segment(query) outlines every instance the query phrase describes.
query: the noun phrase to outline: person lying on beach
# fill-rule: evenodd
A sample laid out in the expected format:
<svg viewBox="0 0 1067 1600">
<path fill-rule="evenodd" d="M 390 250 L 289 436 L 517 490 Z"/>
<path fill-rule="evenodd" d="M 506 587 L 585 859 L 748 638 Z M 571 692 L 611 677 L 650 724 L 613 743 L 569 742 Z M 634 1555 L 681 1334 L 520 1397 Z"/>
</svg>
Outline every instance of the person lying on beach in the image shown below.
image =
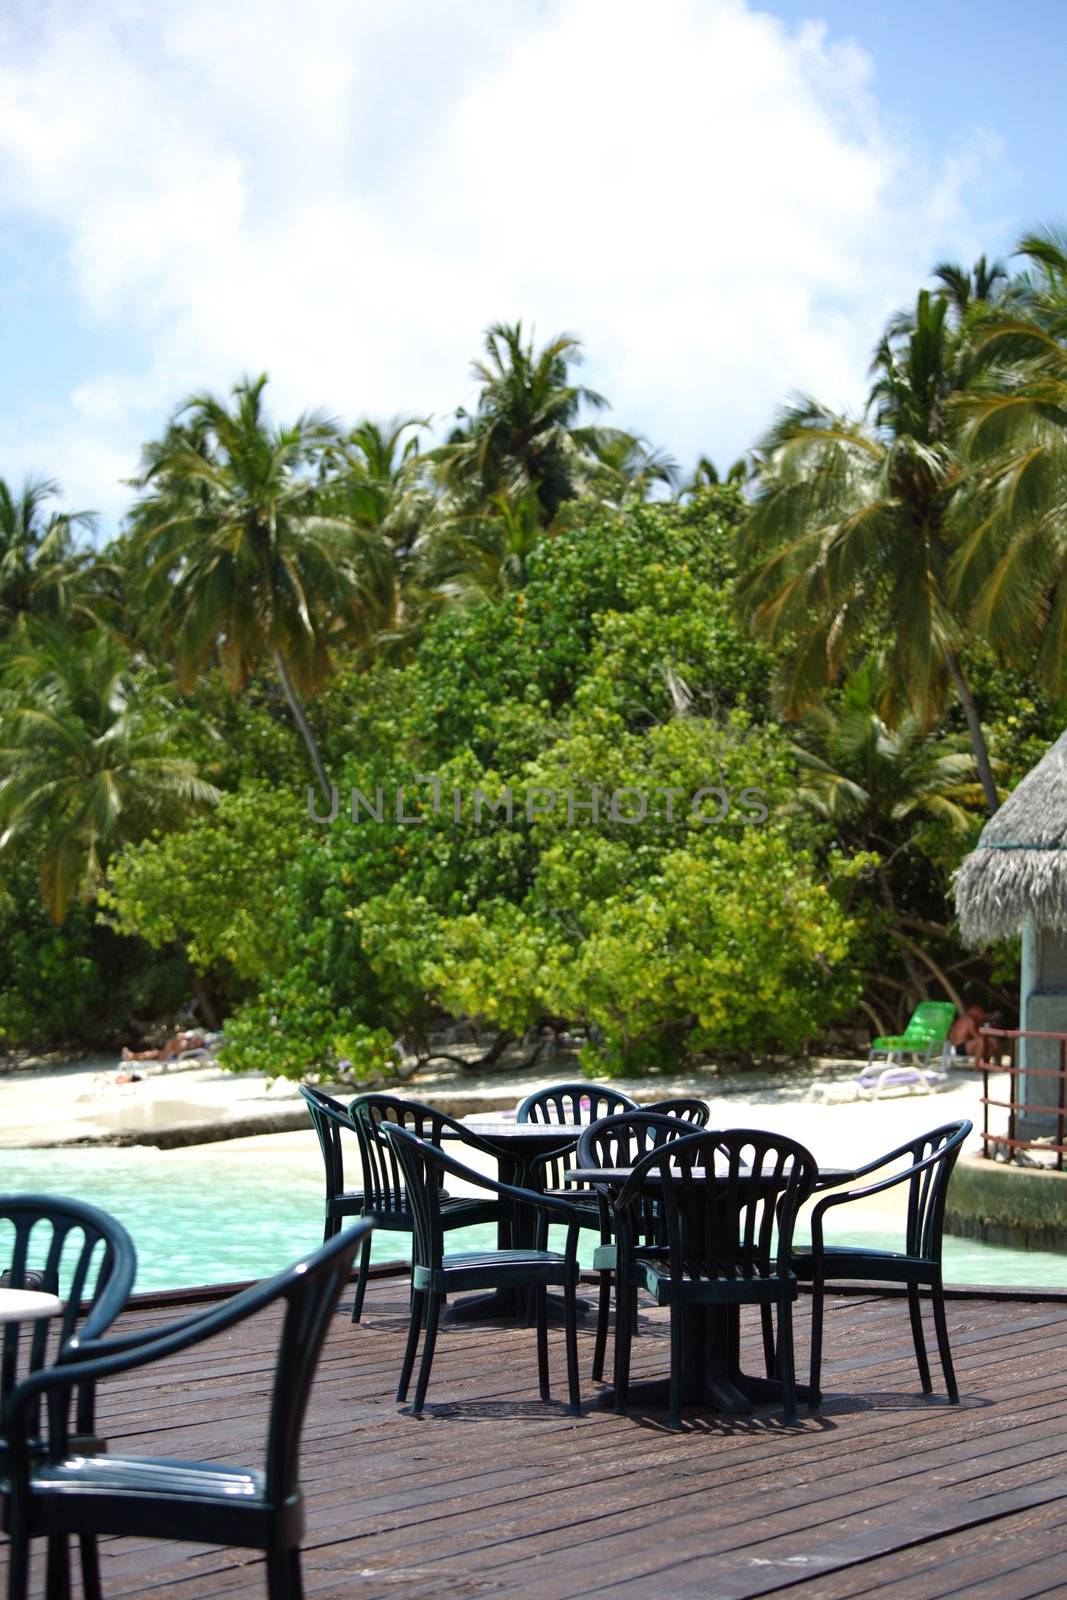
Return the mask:
<svg viewBox="0 0 1067 1600">
<path fill-rule="evenodd" d="M 124 1046 L 122 1052 L 122 1061 L 155 1061 L 166 1062 L 176 1058 L 185 1051 L 202 1048 L 207 1041 L 205 1033 L 198 1028 L 176 1034 L 165 1042 L 161 1048 L 135 1052 Z"/>
</svg>

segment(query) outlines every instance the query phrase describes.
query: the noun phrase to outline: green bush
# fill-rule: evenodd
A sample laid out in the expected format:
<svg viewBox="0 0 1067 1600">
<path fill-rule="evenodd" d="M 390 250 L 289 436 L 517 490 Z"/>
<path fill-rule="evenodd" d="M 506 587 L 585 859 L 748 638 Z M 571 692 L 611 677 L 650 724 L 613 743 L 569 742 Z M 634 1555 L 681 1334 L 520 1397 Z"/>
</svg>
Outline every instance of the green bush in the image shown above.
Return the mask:
<svg viewBox="0 0 1067 1600">
<path fill-rule="evenodd" d="M 174 1014 L 190 994 L 190 974 L 183 956 L 173 951 L 161 958 L 144 941 L 95 926 L 93 907 L 75 904 L 62 925 L 55 924 L 41 900 L 37 864 L 26 857 L 7 868 L 0 884 L 0 947 L 4 956 L 0 979 L 0 1049 L 24 1048 L 41 1049 L 125 1043 L 137 1034 L 138 1023 Z"/>
<path fill-rule="evenodd" d="M 646 506 L 622 515 L 579 517 L 535 553 L 526 590 L 438 617 L 408 668 L 378 668 L 356 681 L 342 674 L 328 694 L 331 761 L 340 770 L 338 819 L 328 827 L 303 819 L 286 867 L 273 880 L 273 928 L 282 952 L 257 997 L 244 1002 L 231 1026 L 230 1064 L 302 1073 L 314 1062 L 349 1060 L 364 1081 L 383 1070 L 392 1038 L 421 1050 L 434 1026 L 459 1015 L 515 1036 L 548 1018 L 585 1021 L 598 1071 L 659 1067 L 703 1051 L 736 1054 L 795 1048 L 855 999 L 857 918 L 843 911 L 835 886 L 849 877 L 846 863 L 835 863 L 831 888 L 818 858 L 828 833 L 793 803 L 794 760 L 781 730 L 764 719 L 768 663 L 733 617 L 733 529 L 713 496 L 697 508 Z M 626 788 L 657 796 L 638 827 L 610 812 L 611 793 Z M 476 787 L 491 797 L 513 791 L 514 816 L 476 819 L 470 800 Z M 693 814 L 692 795 L 722 789 L 730 805 L 719 822 Z M 385 805 L 381 821 L 347 815 L 351 788 Z M 527 817 L 522 798 L 532 789 L 557 791 L 555 810 Z M 587 802 L 594 782 L 603 788 L 600 817 L 567 809 L 566 791 Z M 392 801 L 399 786 L 415 825 L 398 822 Z M 693 701 L 679 716 L 679 679 Z"/>
</svg>

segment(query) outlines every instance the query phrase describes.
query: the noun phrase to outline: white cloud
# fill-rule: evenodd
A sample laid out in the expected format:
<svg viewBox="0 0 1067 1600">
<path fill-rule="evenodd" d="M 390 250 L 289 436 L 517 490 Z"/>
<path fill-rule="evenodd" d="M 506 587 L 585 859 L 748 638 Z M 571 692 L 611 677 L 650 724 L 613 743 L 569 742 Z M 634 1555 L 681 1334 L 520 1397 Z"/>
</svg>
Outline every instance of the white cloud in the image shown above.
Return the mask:
<svg viewBox="0 0 1067 1600">
<path fill-rule="evenodd" d="M 565 328 L 586 340 L 589 381 L 612 397 L 617 416 L 686 460 L 703 450 L 724 461 L 748 444 L 789 389 L 805 387 L 836 403 L 856 400 L 879 320 L 914 288 L 949 239 L 966 260 L 979 241 L 965 202 L 970 176 L 953 151 L 930 157 L 880 111 L 865 55 L 811 23 L 795 30 L 739 0 L 474 1 L 451 7 L 432 0 L 309 0 L 299 8 L 274 0 L 191 1 L 178 10 L 139 0 L 52 0 L 33 25 L 0 37 L 0 209 L 54 229 L 66 252 L 72 337 L 81 318 L 135 352 L 113 368 L 94 360 L 47 423 L 0 417 L 4 463 L 45 464 L 63 476 L 71 498 L 115 512 L 126 496 L 114 480 L 133 471 L 138 444 L 186 392 L 267 368 L 280 413 L 321 403 L 345 415 L 444 412 L 471 395 L 468 365 L 488 321 L 524 316 L 545 336 Z"/>
</svg>

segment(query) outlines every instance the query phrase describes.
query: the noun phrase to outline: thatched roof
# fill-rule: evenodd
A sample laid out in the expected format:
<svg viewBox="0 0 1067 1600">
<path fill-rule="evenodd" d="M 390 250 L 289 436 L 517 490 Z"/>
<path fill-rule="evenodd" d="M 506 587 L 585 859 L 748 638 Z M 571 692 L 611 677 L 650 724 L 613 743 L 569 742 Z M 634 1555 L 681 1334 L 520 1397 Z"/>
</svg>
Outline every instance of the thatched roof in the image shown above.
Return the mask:
<svg viewBox="0 0 1067 1600">
<path fill-rule="evenodd" d="M 1067 732 L 1063 733 L 985 825 L 976 849 L 967 856 L 955 875 L 956 906 L 963 939 L 974 947 L 1018 934 L 1026 917 L 1032 917 L 1038 925 L 1067 931 Z"/>
</svg>

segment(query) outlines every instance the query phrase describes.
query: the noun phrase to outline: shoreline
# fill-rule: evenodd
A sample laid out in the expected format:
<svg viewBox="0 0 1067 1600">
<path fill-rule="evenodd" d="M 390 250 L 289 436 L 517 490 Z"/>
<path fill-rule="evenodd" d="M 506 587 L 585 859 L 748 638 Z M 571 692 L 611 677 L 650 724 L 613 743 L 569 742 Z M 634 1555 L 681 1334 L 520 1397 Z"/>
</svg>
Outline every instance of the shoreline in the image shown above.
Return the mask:
<svg viewBox="0 0 1067 1600">
<path fill-rule="evenodd" d="M 226 1072 L 216 1065 L 187 1062 L 172 1067 L 143 1062 L 136 1081 L 116 1083 L 117 1063 L 96 1058 L 50 1068 L 26 1069 L 0 1077 L 0 1149 L 47 1150 L 139 1147 L 176 1150 L 263 1139 L 291 1141 L 305 1131 L 317 1153 L 306 1110 L 295 1081 Z M 875 1102 L 855 1095 L 855 1079 L 863 1063 L 816 1057 L 807 1068 L 614 1080 L 616 1086 L 644 1104 L 675 1095 L 695 1095 L 709 1102 L 713 1125 L 764 1127 L 797 1138 L 826 1163 L 854 1167 L 935 1125 L 960 1117 L 980 1121 L 981 1075 L 958 1068 L 933 1092 L 898 1091 Z M 450 1065 L 424 1070 L 392 1087 L 400 1095 L 428 1102 L 458 1118 L 510 1110 L 532 1089 L 552 1081 L 573 1081 L 578 1075 L 573 1059 L 538 1061 L 536 1077 L 528 1069 L 466 1074 Z M 339 1099 L 350 1099 L 357 1089 L 332 1086 Z"/>
</svg>

